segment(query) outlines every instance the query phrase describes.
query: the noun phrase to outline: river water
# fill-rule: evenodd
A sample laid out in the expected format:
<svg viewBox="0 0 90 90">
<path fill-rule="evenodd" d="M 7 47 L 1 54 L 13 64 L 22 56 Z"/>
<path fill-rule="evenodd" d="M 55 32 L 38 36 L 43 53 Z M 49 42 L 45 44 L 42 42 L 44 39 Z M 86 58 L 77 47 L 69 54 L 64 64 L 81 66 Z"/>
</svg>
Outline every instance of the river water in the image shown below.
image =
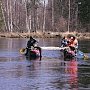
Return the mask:
<svg viewBox="0 0 90 90">
<path fill-rule="evenodd" d="M 90 59 L 86 60 L 81 59 L 66 61 L 64 61 L 61 55 L 59 50 L 50 51 L 48 50 L 42 50 L 42 58 L 40 61 L 38 57 L 36 60 L 31 60 L 27 59 L 24 55 L 20 54 L 19 50 L 26 47 L 26 43 L 28 39 L 24 38 L 20 39 L 16 38 L 11 39 L 11 38 L 6 39 L 4 38 L 0 38 L 0 90 L 90 90 Z M 42 46 L 60 46 L 60 40 L 59 38 L 49 39 L 50 38 L 43 39 L 39 39 L 38 37 L 39 45 Z M 86 40 L 82 41 L 79 41 L 79 49 L 83 51 L 90 57 L 90 40 Z"/>
</svg>

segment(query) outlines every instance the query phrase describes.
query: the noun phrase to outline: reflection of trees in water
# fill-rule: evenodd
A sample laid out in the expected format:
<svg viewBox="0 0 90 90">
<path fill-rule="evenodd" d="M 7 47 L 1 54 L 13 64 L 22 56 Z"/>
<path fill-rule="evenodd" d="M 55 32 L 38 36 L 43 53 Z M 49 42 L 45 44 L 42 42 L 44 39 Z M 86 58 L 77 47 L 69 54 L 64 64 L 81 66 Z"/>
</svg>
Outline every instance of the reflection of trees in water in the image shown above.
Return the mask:
<svg viewBox="0 0 90 90">
<path fill-rule="evenodd" d="M 80 65 L 78 70 L 79 74 L 78 72 L 79 80 L 80 81 L 78 81 L 80 85 L 81 86 L 85 88 L 86 88 L 90 87 L 89 84 L 90 86 L 90 65 Z"/>
</svg>

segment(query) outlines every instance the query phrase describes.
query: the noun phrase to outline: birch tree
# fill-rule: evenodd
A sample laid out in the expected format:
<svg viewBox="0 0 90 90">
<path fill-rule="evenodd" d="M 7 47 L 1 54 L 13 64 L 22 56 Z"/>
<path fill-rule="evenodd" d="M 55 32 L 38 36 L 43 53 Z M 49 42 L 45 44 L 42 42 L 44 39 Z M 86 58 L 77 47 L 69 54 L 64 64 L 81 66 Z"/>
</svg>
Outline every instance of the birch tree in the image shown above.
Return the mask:
<svg viewBox="0 0 90 90">
<path fill-rule="evenodd" d="M 71 6 L 70 7 L 71 1 L 69 0 L 68 5 L 68 12 L 69 10 L 68 17 L 68 33 L 70 30 L 70 16 L 71 10 L 70 12 Z"/>
<path fill-rule="evenodd" d="M 54 0 L 52 0 L 52 29 L 54 32 Z"/>
<path fill-rule="evenodd" d="M 0 23 L 1 25 L 0 26 L 4 27 L 2 26 L 3 22 L 5 26 L 4 30 L 5 29 L 4 31 L 8 29 L 7 28 L 5 16 L 3 6 L 2 1 L 0 1 L 0 7 L 1 5 L 0 14 Z M 4 19 L 4 23 L 3 21 Z"/>
<path fill-rule="evenodd" d="M 7 32 L 29 32 L 27 33 L 35 32 L 39 31 L 39 28 L 42 32 L 49 31 L 55 31 L 62 32 L 69 31 L 67 32 L 79 31 L 78 29 L 82 27 L 86 28 L 85 31 L 89 31 L 90 23 L 89 17 L 90 19 L 89 10 L 89 5 L 90 1 L 86 0 L 68 0 L 1 0 L 1 9 L 2 13 L 1 17 L 3 17 L 5 27 Z M 77 4 L 80 3 L 81 1 L 81 4 Z"/>
<path fill-rule="evenodd" d="M 10 32 L 13 32 L 13 28 L 12 21 L 13 23 L 12 18 L 12 7 L 13 9 L 12 4 L 12 0 L 10 0 Z"/>
<path fill-rule="evenodd" d="M 45 32 L 45 21 L 46 9 L 46 5 L 45 0 L 44 0 L 44 4 L 43 15 L 43 32 Z"/>
<path fill-rule="evenodd" d="M 30 32 L 30 30 L 29 25 L 30 27 L 29 23 L 27 10 L 27 0 L 25 0 L 25 5 L 26 17 L 26 28 L 28 31 L 29 34 Z"/>
</svg>

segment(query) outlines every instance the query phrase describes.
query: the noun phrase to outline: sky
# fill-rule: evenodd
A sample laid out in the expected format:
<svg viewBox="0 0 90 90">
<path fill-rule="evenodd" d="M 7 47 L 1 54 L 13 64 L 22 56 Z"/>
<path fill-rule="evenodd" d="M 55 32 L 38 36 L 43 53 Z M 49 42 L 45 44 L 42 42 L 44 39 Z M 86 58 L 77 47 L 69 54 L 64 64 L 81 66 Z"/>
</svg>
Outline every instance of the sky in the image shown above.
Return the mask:
<svg viewBox="0 0 90 90">
<path fill-rule="evenodd" d="M 48 0 L 45 0 L 45 4 L 49 3 L 48 2 Z M 44 0 L 42 0 L 41 1 L 44 5 Z"/>
</svg>

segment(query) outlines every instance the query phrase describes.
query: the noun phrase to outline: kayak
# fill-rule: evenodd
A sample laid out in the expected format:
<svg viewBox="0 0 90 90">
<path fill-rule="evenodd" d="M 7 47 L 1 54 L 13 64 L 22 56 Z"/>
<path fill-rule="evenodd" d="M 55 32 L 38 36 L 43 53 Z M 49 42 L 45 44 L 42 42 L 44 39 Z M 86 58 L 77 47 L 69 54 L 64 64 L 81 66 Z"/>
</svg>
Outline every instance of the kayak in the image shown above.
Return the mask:
<svg viewBox="0 0 90 90">
<path fill-rule="evenodd" d="M 39 57 L 40 55 L 40 53 L 38 49 L 32 49 L 34 50 L 29 50 L 27 54 L 25 54 L 25 56 L 34 57 Z"/>
<path fill-rule="evenodd" d="M 20 53 L 26 56 L 26 58 L 35 59 L 41 57 L 41 53 L 40 49 L 41 51 L 40 47 L 34 47 L 33 49 L 29 49 L 28 48 L 28 53 L 26 48 L 24 48 L 20 49 Z M 27 52 L 27 53 L 26 54 L 26 52 Z"/>
<path fill-rule="evenodd" d="M 84 58 L 84 53 L 79 50 L 75 53 L 76 52 L 69 50 L 65 49 L 63 50 L 59 50 L 62 52 L 64 59 L 65 60 L 69 60 L 75 58 Z"/>
</svg>

